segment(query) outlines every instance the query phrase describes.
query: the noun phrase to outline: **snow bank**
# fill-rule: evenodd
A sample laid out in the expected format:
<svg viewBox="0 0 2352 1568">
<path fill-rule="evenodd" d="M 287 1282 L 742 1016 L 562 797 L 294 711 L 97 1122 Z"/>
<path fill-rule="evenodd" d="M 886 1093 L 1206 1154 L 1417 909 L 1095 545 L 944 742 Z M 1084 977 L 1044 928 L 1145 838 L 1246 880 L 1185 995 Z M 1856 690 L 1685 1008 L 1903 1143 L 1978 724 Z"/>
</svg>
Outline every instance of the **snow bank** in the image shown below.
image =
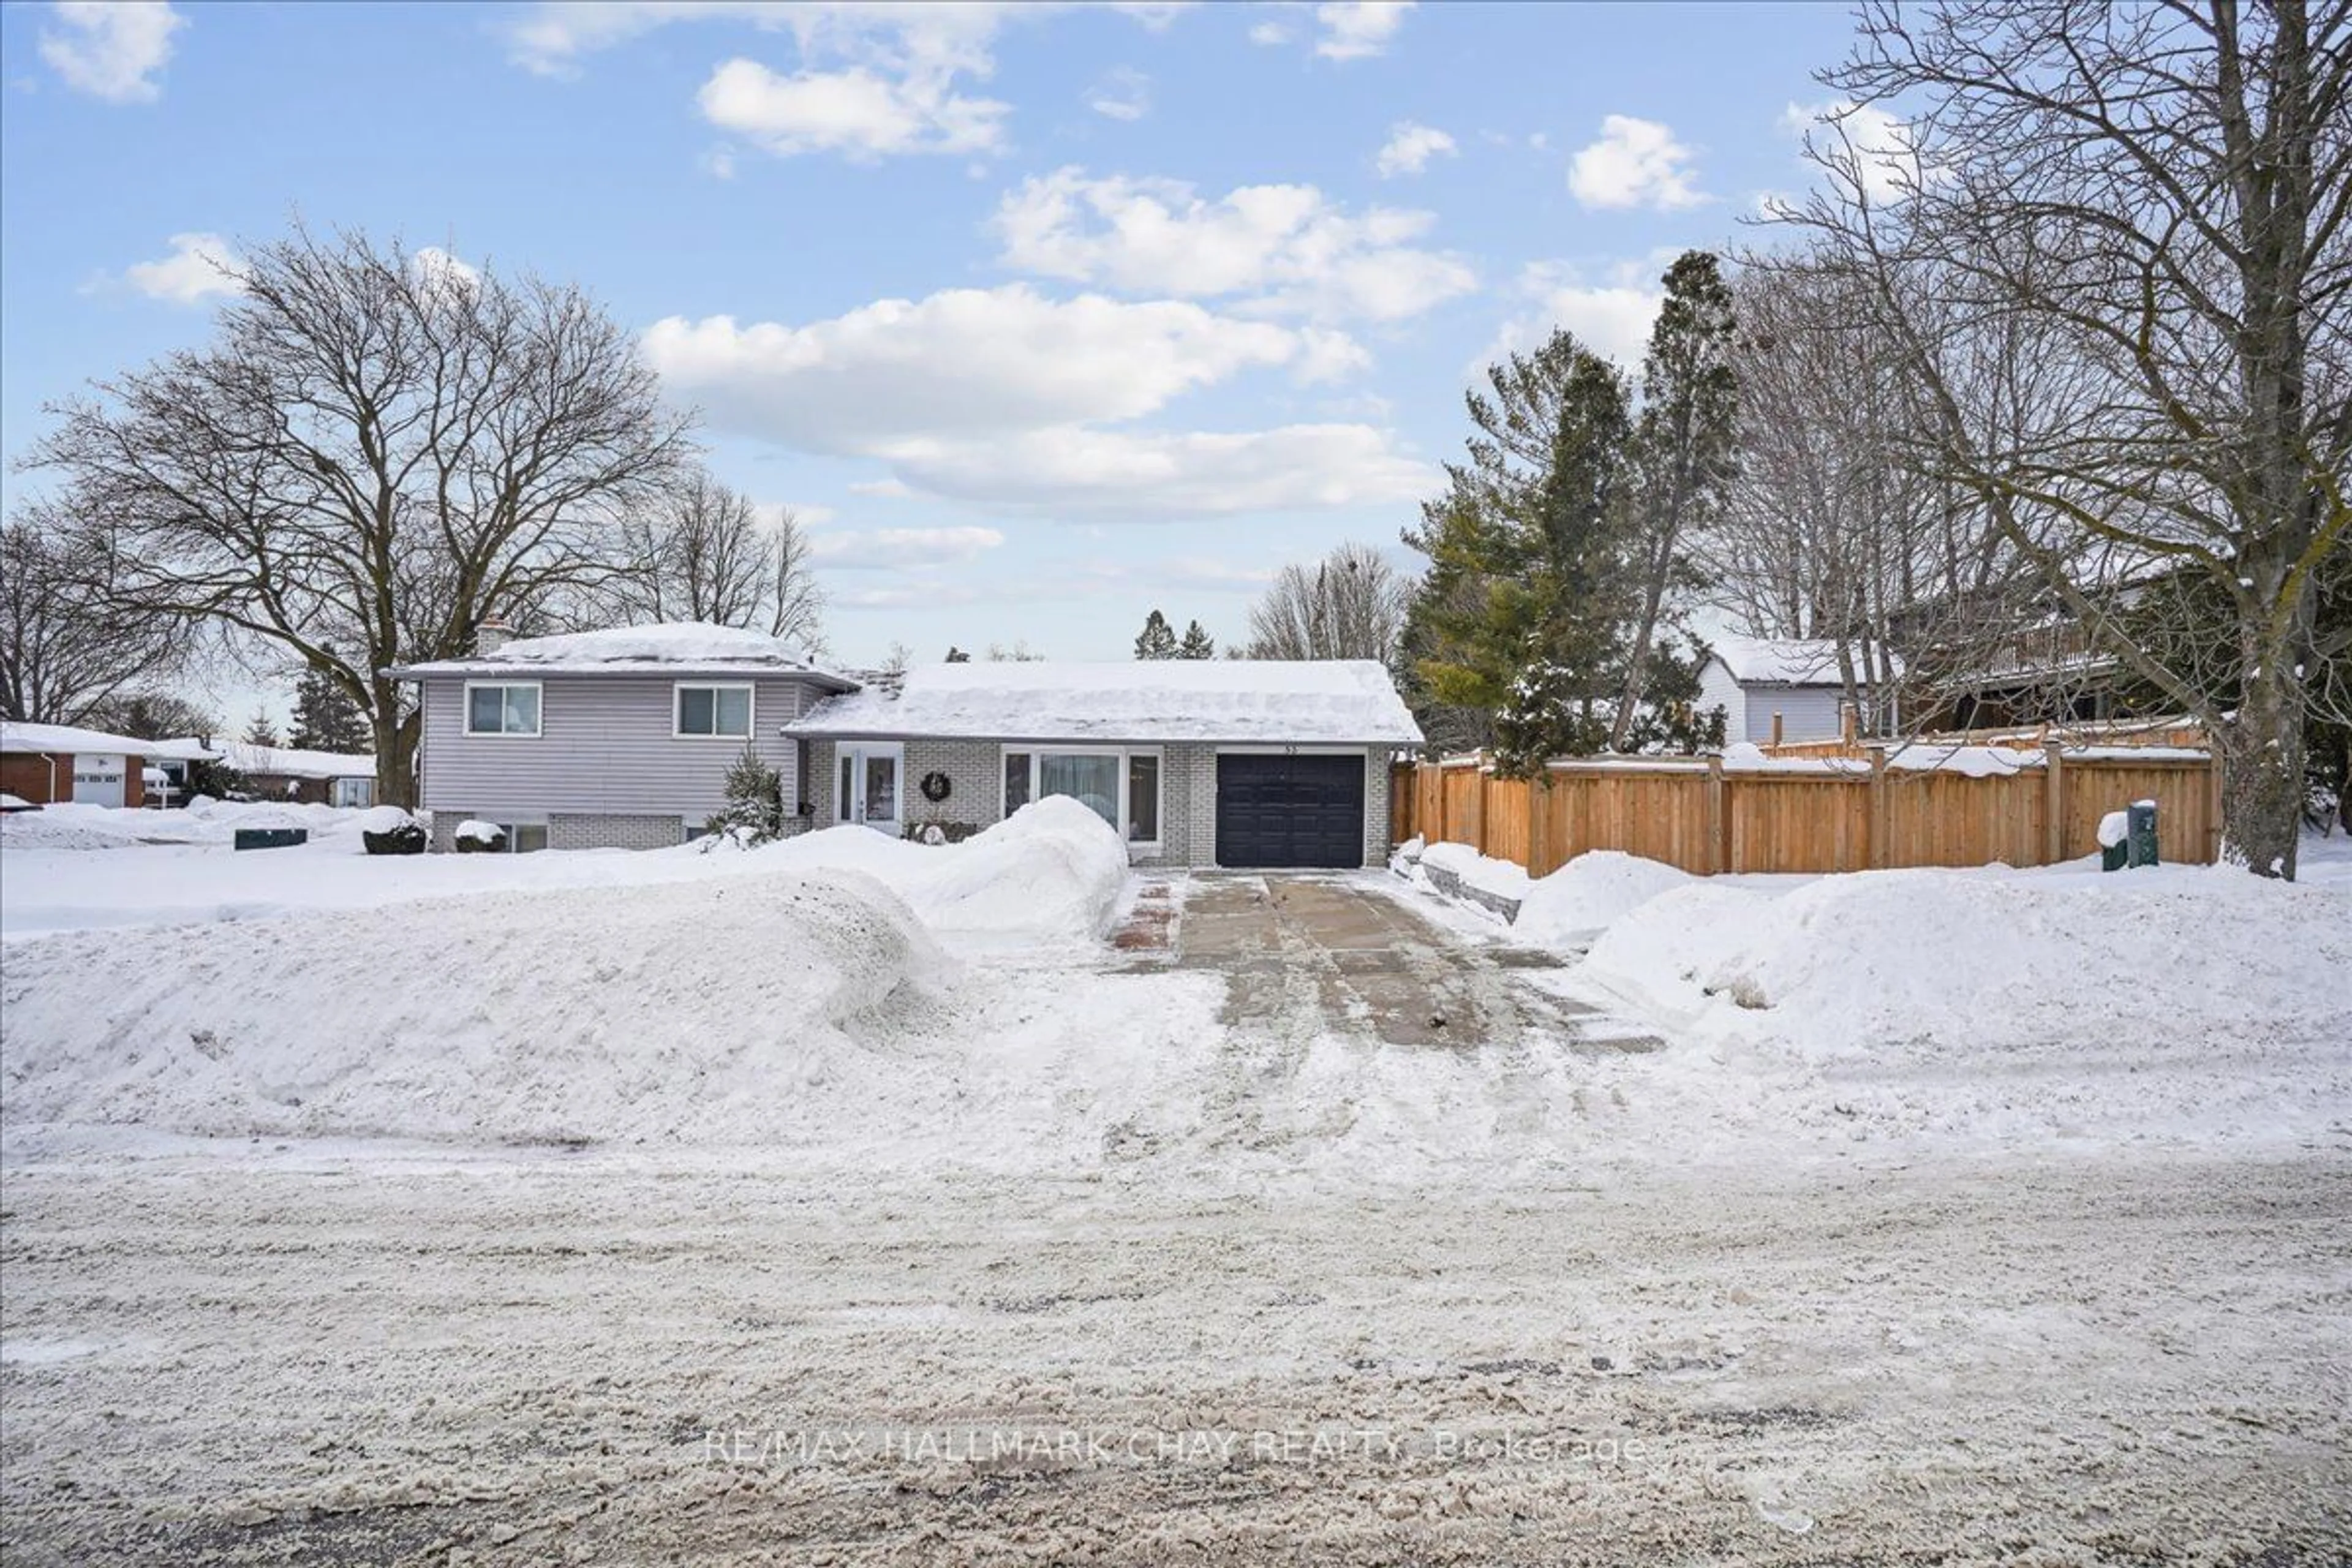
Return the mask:
<svg viewBox="0 0 2352 1568">
<path fill-rule="evenodd" d="M 76 933 L 12 947 L 0 989 L 5 1114 L 10 1124 L 129 1122 L 204 1135 L 371 1135 L 478 1140 L 761 1141 L 816 1132 L 845 1106 L 887 1100 L 897 1081 L 927 1070 L 890 1043 L 936 1008 L 956 970 L 902 902 L 868 878 L 771 875 L 698 885 L 494 894 L 317 916 L 265 942 L 249 928 L 209 924 L 147 933 L 131 963 L 120 937 Z"/>
<path fill-rule="evenodd" d="M 2222 1044 L 2252 1032 L 2352 1039 L 2352 904 L 2340 889 L 2267 883 L 2231 868 L 2177 868 L 2112 876 L 1919 869 L 1825 877 L 1776 898 L 1700 884 L 1664 894 L 1638 908 L 1596 942 L 1587 962 L 1593 976 L 1719 1030 L 1784 1039 L 1821 1056 L 1912 1049 L 1990 1053 L 2064 1038 L 2116 1043 L 2158 1037 Z"/>
<path fill-rule="evenodd" d="M 855 869 L 874 876 L 897 891 L 935 931 L 1026 942 L 1094 939 L 1106 931 L 1129 876 L 1127 850 L 1116 832 L 1089 808 L 1066 796 L 1047 796 L 957 846 L 932 847 L 888 837 L 853 825 L 806 835 L 759 852 L 764 863 L 803 868 Z"/>
<path fill-rule="evenodd" d="M 1621 852 L 1602 850 L 1581 854 L 1550 875 L 1529 883 L 1513 924 L 1514 934 L 1545 947 L 1580 945 L 1646 901 L 1693 882 L 1693 877 L 1676 868 Z"/>
</svg>

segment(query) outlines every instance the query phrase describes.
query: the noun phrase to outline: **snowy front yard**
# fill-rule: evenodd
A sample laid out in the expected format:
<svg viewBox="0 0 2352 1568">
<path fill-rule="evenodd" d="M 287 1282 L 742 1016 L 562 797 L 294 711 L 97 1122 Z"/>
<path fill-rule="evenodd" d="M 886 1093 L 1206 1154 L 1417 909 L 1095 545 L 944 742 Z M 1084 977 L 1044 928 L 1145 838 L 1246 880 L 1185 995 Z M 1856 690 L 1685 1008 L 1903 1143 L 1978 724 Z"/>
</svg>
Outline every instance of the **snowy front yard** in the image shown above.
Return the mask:
<svg viewBox="0 0 2352 1568">
<path fill-rule="evenodd" d="M 1371 873 L 1291 903 L 1278 882 L 1171 878 L 1167 952 L 1104 943 L 1138 892 L 1118 843 L 1081 809 L 1051 800 L 962 847 L 927 850 L 846 829 L 763 850 L 370 858 L 330 819 L 304 849 L 231 854 L 224 823 L 123 812 L 0 824 L 0 1001 L 7 1195 L 0 1221 L 0 1494 L 14 1561 L 909 1562 L 2336 1562 L 2352 1539 L 2352 912 L 2340 861 L 2293 889 L 2215 871 L 1896 873 L 1739 886 L 1592 861 L 1552 879 L 1517 930 Z"/>
</svg>

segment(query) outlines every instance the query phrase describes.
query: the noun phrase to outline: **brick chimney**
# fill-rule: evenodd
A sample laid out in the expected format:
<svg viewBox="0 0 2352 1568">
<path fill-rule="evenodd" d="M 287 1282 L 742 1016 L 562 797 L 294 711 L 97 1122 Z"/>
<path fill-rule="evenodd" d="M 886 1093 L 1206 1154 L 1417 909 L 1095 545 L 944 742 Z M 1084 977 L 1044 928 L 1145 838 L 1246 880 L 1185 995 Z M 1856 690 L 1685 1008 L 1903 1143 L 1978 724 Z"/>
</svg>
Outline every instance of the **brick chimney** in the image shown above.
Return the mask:
<svg viewBox="0 0 2352 1568">
<path fill-rule="evenodd" d="M 493 617 L 478 622 L 475 639 L 477 655 L 488 655 L 497 652 L 514 637 L 512 628 L 504 620 Z"/>
</svg>

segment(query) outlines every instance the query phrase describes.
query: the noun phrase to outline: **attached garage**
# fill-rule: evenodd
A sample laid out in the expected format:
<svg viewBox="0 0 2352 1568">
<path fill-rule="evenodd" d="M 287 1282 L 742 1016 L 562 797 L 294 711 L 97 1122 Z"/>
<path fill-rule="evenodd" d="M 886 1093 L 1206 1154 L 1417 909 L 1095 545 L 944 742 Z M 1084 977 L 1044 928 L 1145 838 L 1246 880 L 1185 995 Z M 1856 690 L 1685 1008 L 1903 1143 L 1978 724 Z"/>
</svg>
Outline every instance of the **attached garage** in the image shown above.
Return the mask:
<svg viewBox="0 0 2352 1568">
<path fill-rule="evenodd" d="M 1365 863 L 1365 754 L 1320 755 L 1227 752 L 1216 756 L 1215 865 L 1227 868 L 1349 868 Z"/>
<path fill-rule="evenodd" d="M 1133 864 L 1265 870 L 1380 867 L 1388 858 L 1390 761 L 1400 749 L 1420 747 L 1423 737 L 1383 666 L 1374 661 L 1144 659 L 1108 663 L 992 662 L 914 666 L 897 681 L 831 698 L 782 728 L 808 744 L 803 776 L 832 779 L 846 758 L 876 772 L 890 806 L 886 820 L 855 796 L 814 803 L 816 826 L 857 820 L 889 832 L 947 837 L 989 826 L 1044 795 L 1069 795 L 1097 812 L 1123 838 Z"/>
</svg>

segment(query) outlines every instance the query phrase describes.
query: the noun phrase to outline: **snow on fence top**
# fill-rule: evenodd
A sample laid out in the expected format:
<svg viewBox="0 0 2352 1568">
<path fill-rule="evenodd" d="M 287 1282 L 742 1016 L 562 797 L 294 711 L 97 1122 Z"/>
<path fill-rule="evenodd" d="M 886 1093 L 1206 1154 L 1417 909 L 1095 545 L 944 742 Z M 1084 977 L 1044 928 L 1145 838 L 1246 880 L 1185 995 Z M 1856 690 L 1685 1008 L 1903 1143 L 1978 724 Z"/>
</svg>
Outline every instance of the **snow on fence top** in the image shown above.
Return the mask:
<svg viewBox="0 0 2352 1568">
<path fill-rule="evenodd" d="M 807 674 L 850 690 L 856 682 L 814 666 L 800 646 L 751 630 L 687 621 L 516 639 L 483 655 L 397 666 L 388 672 L 401 678 L 551 673 L 678 673 Z"/>
<path fill-rule="evenodd" d="M 1738 681 L 1767 684 L 1837 686 L 1842 684 L 1838 642 L 1825 639 L 1765 639 L 1727 635 L 1708 639 L 1709 651 Z M 1894 666 L 1900 674 L 1899 659 Z"/>
<path fill-rule="evenodd" d="M 897 695 L 873 689 L 829 700 L 784 729 L 786 733 L 822 737 L 898 737 L 1050 741 L 1175 741 L 1420 744 L 1423 735 L 1382 666 L 1371 661 L 1136 660 L 1101 663 L 1003 662 L 928 665 L 909 668 Z"/>
</svg>

